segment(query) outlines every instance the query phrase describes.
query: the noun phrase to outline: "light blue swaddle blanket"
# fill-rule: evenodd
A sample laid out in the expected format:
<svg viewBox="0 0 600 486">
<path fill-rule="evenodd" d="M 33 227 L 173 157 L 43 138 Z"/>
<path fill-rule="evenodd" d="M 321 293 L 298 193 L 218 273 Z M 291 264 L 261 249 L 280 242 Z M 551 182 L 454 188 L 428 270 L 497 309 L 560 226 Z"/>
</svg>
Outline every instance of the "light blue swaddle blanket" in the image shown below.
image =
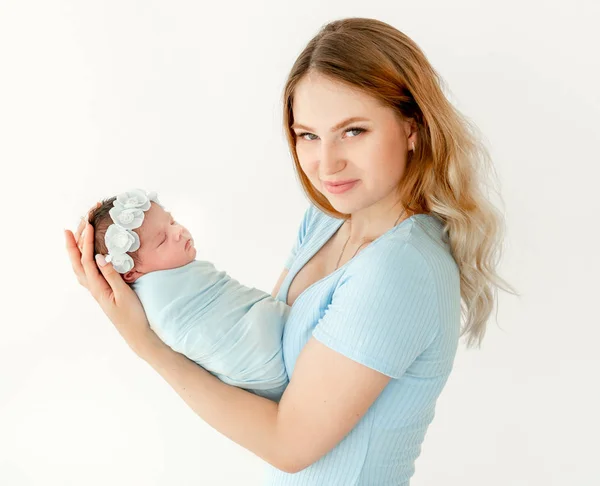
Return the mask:
<svg viewBox="0 0 600 486">
<path fill-rule="evenodd" d="M 151 327 L 161 340 L 175 351 L 186 356 L 226 383 L 249 390 L 258 395 L 278 401 L 289 382 L 282 355 L 282 340 L 283 326 L 288 316 L 290 307 L 265 292 L 244 286 L 223 271 L 219 271 L 209 262 L 196 260 L 179 268 L 151 272 L 141 277 L 131 285 L 143 305 Z"/>
</svg>

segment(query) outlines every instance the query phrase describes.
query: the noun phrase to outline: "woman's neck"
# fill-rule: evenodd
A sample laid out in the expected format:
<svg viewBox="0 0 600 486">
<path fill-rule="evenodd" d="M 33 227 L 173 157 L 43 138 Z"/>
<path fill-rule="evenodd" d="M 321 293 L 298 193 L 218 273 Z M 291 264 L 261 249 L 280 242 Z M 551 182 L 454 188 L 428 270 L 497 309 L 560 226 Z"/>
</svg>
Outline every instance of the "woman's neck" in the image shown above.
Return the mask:
<svg viewBox="0 0 600 486">
<path fill-rule="evenodd" d="M 413 211 L 409 211 L 405 209 L 401 201 L 396 200 L 395 202 L 381 202 L 351 214 L 347 224 L 347 231 L 349 235 L 349 243 L 358 245 L 366 241 L 373 241 L 407 218 L 415 214 Z"/>
</svg>

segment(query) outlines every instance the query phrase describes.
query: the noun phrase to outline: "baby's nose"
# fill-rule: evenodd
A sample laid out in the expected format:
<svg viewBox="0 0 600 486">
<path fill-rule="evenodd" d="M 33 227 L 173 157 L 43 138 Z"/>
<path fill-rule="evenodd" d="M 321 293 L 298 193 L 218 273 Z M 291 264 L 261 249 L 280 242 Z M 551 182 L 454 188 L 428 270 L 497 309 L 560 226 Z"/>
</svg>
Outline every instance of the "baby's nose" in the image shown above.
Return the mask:
<svg viewBox="0 0 600 486">
<path fill-rule="evenodd" d="M 177 240 L 178 242 L 181 238 L 184 232 L 184 227 L 180 225 L 178 228 L 176 235 Z"/>
</svg>

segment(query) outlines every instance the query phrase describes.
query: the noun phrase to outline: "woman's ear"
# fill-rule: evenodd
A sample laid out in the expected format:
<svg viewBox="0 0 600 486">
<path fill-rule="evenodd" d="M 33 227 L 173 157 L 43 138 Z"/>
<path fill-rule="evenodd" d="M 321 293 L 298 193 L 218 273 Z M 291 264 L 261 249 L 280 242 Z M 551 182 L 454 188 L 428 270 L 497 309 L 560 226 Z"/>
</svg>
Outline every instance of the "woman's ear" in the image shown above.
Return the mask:
<svg viewBox="0 0 600 486">
<path fill-rule="evenodd" d="M 414 119 L 409 118 L 405 120 L 405 131 L 407 138 L 407 144 L 409 148 L 417 145 L 418 141 L 417 137 L 418 131 L 417 132 L 418 127 Z"/>
</svg>

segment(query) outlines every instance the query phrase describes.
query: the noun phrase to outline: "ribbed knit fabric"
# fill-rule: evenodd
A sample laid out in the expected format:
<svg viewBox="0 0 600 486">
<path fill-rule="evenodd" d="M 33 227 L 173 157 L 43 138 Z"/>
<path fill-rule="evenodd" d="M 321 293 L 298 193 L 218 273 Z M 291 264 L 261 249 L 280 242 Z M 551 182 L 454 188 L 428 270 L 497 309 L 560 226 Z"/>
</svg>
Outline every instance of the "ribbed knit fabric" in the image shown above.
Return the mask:
<svg viewBox="0 0 600 486">
<path fill-rule="evenodd" d="M 292 377 L 298 355 L 312 336 L 327 346 L 351 359 L 391 377 L 391 381 L 365 415 L 346 437 L 331 451 L 309 467 L 295 474 L 284 473 L 267 464 L 266 486 L 407 486 L 428 427 L 434 416 L 435 405 L 452 369 L 458 342 L 460 322 L 460 285 L 458 268 L 443 237 L 443 223 L 432 215 L 418 214 L 403 221 L 370 244 L 351 260 L 329 275 L 305 289 L 294 302 L 284 328 L 283 353 L 288 376 Z M 332 218 L 311 205 L 304 215 L 294 247 L 285 265 L 289 272 L 276 298 L 285 302 L 290 284 L 296 274 L 338 230 L 344 220 Z"/>
</svg>

